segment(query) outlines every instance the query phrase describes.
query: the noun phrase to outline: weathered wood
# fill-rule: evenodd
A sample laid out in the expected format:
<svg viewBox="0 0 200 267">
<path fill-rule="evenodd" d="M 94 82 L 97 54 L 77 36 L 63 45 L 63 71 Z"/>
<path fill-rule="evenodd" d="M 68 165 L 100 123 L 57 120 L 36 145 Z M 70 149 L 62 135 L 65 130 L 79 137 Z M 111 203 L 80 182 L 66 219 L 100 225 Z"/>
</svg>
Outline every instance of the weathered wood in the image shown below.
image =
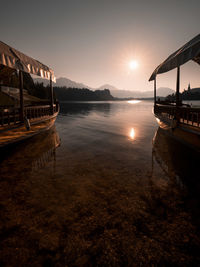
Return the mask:
<svg viewBox="0 0 200 267">
<path fill-rule="evenodd" d="M 50 75 L 50 102 L 52 113 L 53 115 L 53 106 L 54 102 L 53 91 L 52 79 L 52 75 Z"/>
<path fill-rule="evenodd" d="M 19 83 L 20 99 L 20 121 L 23 122 L 24 120 L 24 107 L 23 92 L 23 72 L 21 71 L 19 71 Z"/>
<path fill-rule="evenodd" d="M 156 78 L 155 76 L 154 83 L 154 105 L 156 105 Z"/>
<path fill-rule="evenodd" d="M 27 117 L 27 119 L 41 118 L 45 116 L 50 116 L 58 111 L 58 105 L 54 104 L 52 105 L 54 106 L 49 105 L 33 106 L 28 107 L 24 107 L 23 111 L 23 115 Z M 5 126 L 11 124 L 17 124 L 21 122 L 21 108 L 11 108 L 3 109 L 4 108 L 0 109 L 0 114 L 1 120 L 0 122 L 1 126 Z"/>
<path fill-rule="evenodd" d="M 199 120 L 200 116 L 200 108 L 194 108 L 179 106 L 178 109 L 180 122 L 184 124 L 191 125 L 195 126 L 199 128 L 200 126 Z M 173 120 L 177 115 L 176 110 L 177 112 L 177 107 L 172 105 L 160 105 L 158 103 L 154 109 L 155 114 L 161 114 L 164 116 L 169 116 L 170 114 L 170 118 Z"/>
</svg>

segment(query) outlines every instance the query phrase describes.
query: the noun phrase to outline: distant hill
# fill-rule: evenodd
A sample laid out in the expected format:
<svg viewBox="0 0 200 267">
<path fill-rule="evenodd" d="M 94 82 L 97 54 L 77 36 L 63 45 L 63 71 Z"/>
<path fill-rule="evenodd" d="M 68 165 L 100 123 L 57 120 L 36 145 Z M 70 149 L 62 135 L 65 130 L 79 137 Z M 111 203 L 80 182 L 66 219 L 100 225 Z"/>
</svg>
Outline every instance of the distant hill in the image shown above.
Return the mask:
<svg viewBox="0 0 200 267">
<path fill-rule="evenodd" d="M 161 87 L 157 89 L 157 96 L 160 96 L 165 97 L 170 94 L 175 93 L 175 90 L 172 89 L 167 87 Z"/>
<path fill-rule="evenodd" d="M 65 101 L 103 101 L 114 100 L 113 96 L 111 95 L 109 90 L 107 89 L 101 90 L 97 90 L 93 91 L 86 88 L 81 88 L 83 89 L 77 88 L 76 88 L 56 87 L 58 86 L 54 87 L 55 94 L 57 98 L 60 102 Z"/>
<path fill-rule="evenodd" d="M 180 98 L 183 100 L 200 100 L 200 88 L 191 88 L 193 89 L 185 90 L 184 91 L 180 93 Z M 167 98 L 168 101 L 175 101 L 175 94 L 170 94 L 172 95 L 168 95 Z"/>
<path fill-rule="evenodd" d="M 111 94 L 115 97 L 124 98 L 122 97 L 129 98 L 127 97 L 142 98 L 150 98 L 154 96 L 154 94 L 153 90 L 151 91 L 138 91 L 120 90 L 110 90 Z M 175 93 L 175 91 L 169 88 L 163 87 L 161 87 L 157 89 L 157 96 L 160 97 L 165 97 L 170 94 Z"/>
<path fill-rule="evenodd" d="M 57 87 L 76 88 L 83 89 L 81 88 L 86 88 L 92 90 L 92 91 L 99 90 L 109 89 L 112 96 L 119 98 L 127 98 L 131 97 L 138 98 L 148 98 L 153 97 L 154 93 L 153 94 L 153 90 L 149 91 L 138 91 L 140 90 L 135 91 L 119 89 L 112 85 L 108 84 L 103 85 L 97 88 L 93 88 L 82 83 L 79 83 L 63 77 L 59 77 L 53 85 Z M 165 87 L 161 87 L 157 89 L 157 96 L 164 97 L 171 94 L 175 92 L 175 91 L 169 88 Z M 49 81 L 45 79 L 37 78 L 33 80 L 40 83 L 43 82 L 44 86 L 45 86 L 49 85 Z"/>
<path fill-rule="evenodd" d="M 200 93 L 200 88 L 193 88 L 189 91 L 191 91 L 191 93 Z"/>
<path fill-rule="evenodd" d="M 119 91 L 119 89 L 114 86 L 108 84 L 104 84 L 106 85 L 103 85 L 97 88 L 98 90 L 109 89 L 111 91 L 116 91 L 114 90 Z"/>
<path fill-rule="evenodd" d="M 84 88 L 91 89 L 90 87 L 82 83 L 78 83 L 67 78 L 61 77 L 57 79 L 56 84 L 57 87 L 64 87 L 64 86 L 68 88 L 81 88 L 79 89 Z"/>
<path fill-rule="evenodd" d="M 53 83 L 53 86 L 63 87 L 72 88 L 81 88 L 79 89 L 83 88 L 92 89 L 92 88 L 82 83 L 78 83 L 69 79 L 64 77 L 61 77 L 56 80 L 56 83 Z M 45 87 L 46 86 L 49 85 L 50 82 L 46 79 L 39 78 L 35 78 L 34 81 L 39 83 L 43 83 Z"/>
<path fill-rule="evenodd" d="M 182 101 L 183 100 L 200 100 L 200 88 L 193 88 L 189 90 L 184 90 L 181 94 Z"/>
</svg>

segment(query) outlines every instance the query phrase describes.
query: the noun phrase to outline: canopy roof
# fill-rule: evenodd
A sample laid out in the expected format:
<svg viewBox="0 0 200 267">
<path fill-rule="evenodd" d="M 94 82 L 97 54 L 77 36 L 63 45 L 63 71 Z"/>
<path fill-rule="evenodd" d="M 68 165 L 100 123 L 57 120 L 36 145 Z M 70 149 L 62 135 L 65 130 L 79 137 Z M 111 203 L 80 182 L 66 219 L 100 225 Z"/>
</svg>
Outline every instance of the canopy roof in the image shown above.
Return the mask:
<svg viewBox="0 0 200 267">
<path fill-rule="evenodd" d="M 184 64 L 185 63 L 190 60 L 193 60 L 199 64 L 200 64 L 200 34 L 199 34 L 180 48 L 175 52 L 172 54 L 162 63 L 155 69 L 150 78 L 149 81 L 155 80 L 157 74 L 164 73 L 169 71 Z"/>
<path fill-rule="evenodd" d="M 52 80 L 55 81 L 55 78 L 53 70 L 52 70 L 47 66 L 36 60 L 20 52 L 4 43 L 0 41 L 0 65 L 3 65 L 11 68 L 40 76 L 44 78 L 50 79 L 50 76 L 52 76 Z"/>
</svg>

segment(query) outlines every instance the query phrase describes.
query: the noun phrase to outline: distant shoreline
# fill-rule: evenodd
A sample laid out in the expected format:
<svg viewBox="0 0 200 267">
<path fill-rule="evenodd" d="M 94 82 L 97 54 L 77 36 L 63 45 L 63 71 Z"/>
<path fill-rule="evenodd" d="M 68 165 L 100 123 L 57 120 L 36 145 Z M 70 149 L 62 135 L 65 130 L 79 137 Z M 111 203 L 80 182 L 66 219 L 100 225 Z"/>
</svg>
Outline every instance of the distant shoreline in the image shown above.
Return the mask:
<svg viewBox="0 0 200 267">
<path fill-rule="evenodd" d="M 65 101 L 60 100 L 59 103 L 72 103 L 70 102 L 77 103 L 81 103 L 86 102 L 84 103 L 91 102 L 97 103 L 100 102 L 115 102 L 119 101 L 122 102 L 134 100 L 149 101 L 153 101 L 153 97 L 152 99 L 148 98 L 144 99 L 136 98 L 129 98 L 127 99 L 121 99 L 105 100 L 63 100 Z"/>
</svg>

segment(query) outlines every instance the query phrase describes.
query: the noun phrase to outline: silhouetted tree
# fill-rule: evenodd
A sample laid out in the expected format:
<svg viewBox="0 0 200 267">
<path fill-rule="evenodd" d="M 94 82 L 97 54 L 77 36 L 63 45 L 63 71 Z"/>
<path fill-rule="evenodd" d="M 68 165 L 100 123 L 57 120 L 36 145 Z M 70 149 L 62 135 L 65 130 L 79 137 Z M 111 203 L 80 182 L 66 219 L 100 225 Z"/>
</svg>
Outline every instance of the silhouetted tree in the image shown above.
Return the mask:
<svg viewBox="0 0 200 267">
<path fill-rule="evenodd" d="M 74 88 L 58 87 L 54 87 L 55 94 L 59 101 L 99 101 L 112 100 L 114 99 L 109 90 L 108 89 L 100 90 L 93 91 L 85 88 L 79 89 L 81 88 Z"/>
</svg>

